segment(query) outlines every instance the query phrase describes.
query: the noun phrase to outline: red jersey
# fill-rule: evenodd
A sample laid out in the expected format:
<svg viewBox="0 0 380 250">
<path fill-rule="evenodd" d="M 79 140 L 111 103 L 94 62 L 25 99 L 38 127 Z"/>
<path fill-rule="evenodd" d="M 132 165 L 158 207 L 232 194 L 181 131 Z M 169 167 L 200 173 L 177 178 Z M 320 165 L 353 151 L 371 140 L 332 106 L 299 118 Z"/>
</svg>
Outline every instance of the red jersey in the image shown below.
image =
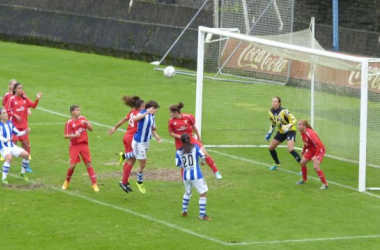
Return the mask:
<svg viewBox="0 0 380 250">
<path fill-rule="evenodd" d="M 301 133 L 302 139 L 304 143 L 303 153 L 305 153 L 307 149 L 309 151 L 315 152 L 315 156 L 317 156 L 322 152 L 324 152 L 325 148 L 324 144 L 322 142 L 315 131 L 309 128 L 306 128 L 306 131 Z"/>
<path fill-rule="evenodd" d="M 12 96 L 12 93 L 11 92 L 7 92 L 3 97 L 2 105 L 5 109 L 7 106 L 7 104 L 9 100 Z"/>
<path fill-rule="evenodd" d="M 193 115 L 189 114 L 182 113 L 180 118 L 171 118 L 169 121 L 168 128 L 169 132 L 173 132 L 178 135 L 183 135 L 181 134 L 187 133 L 192 139 L 193 135 L 193 128 L 192 128 L 195 124 L 195 120 Z M 182 145 L 182 143 L 180 139 L 179 138 L 175 138 L 175 142 L 176 146 L 178 145 Z"/>
<path fill-rule="evenodd" d="M 86 144 L 88 144 L 87 126 L 81 122 L 83 121 L 87 121 L 87 119 L 85 117 L 81 116 L 79 116 L 77 120 L 70 119 L 66 124 L 64 134 L 70 135 L 71 134 L 75 134 L 78 130 L 81 136 L 77 137 L 70 138 L 70 146 L 83 143 Z"/>
<path fill-rule="evenodd" d="M 126 133 L 131 134 L 135 134 L 135 133 L 137 130 L 138 121 L 137 123 L 134 119 L 134 117 L 141 111 L 137 110 L 134 110 L 133 108 L 127 115 L 127 119 L 128 117 L 129 122 Z"/>
<path fill-rule="evenodd" d="M 28 126 L 28 109 L 29 107 L 34 108 L 36 107 L 39 101 L 40 100 L 35 100 L 37 101 L 33 102 L 28 98 L 25 96 L 21 97 L 21 96 L 12 95 L 14 96 L 11 96 L 7 104 L 6 108 L 10 119 L 17 129 L 22 130 L 27 128 Z M 14 117 L 14 113 L 15 114 L 21 117 L 21 121 L 19 121 Z"/>
</svg>

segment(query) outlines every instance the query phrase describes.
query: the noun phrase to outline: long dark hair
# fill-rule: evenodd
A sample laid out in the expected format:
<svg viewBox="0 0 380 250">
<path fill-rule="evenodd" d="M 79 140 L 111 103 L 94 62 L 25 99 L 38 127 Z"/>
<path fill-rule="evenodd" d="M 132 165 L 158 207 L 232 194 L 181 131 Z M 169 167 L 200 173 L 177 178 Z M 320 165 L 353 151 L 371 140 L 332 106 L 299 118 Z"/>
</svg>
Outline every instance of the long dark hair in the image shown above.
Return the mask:
<svg viewBox="0 0 380 250">
<path fill-rule="evenodd" d="M 16 83 L 15 83 L 13 87 L 12 94 L 15 95 L 16 94 L 16 90 L 19 85 L 23 85 L 22 84 L 18 82 Z M 23 99 L 25 98 L 21 95 Z"/>
<path fill-rule="evenodd" d="M 124 104 L 132 108 L 136 108 L 136 102 L 139 100 L 141 100 L 140 97 L 136 96 L 124 96 L 120 99 L 124 102 Z"/>
<path fill-rule="evenodd" d="M 183 152 L 186 153 L 191 153 L 191 152 L 194 147 L 194 146 L 190 141 L 190 136 L 187 134 L 185 133 L 181 135 L 181 140 L 183 144 Z"/>
<path fill-rule="evenodd" d="M 178 103 L 180 104 L 172 105 L 170 106 L 169 110 L 174 113 L 175 112 L 181 113 L 181 111 L 180 111 L 184 106 L 185 105 L 181 102 Z"/>
<path fill-rule="evenodd" d="M 147 103 L 146 104 L 145 108 L 148 109 L 152 107 L 154 107 L 154 109 L 158 109 L 160 107 L 158 103 L 156 101 L 152 100 L 151 100 Z"/>
</svg>

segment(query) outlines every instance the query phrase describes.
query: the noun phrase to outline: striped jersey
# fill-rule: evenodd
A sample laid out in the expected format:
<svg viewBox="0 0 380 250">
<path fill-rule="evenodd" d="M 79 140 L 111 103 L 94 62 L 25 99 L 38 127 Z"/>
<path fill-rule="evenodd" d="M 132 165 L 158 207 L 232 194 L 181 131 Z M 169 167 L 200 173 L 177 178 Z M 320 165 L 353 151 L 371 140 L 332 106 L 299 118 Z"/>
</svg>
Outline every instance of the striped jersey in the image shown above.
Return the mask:
<svg viewBox="0 0 380 250">
<path fill-rule="evenodd" d="M 13 147 L 14 145 L 12 140 L 10 141 L 7 140 L 12 138 L 12 134 L 18 135 L 20 132 L 14 125 L 11 121 L 7 121 L 6 123 L 0 122 L 0 150 L 5 147 Z"/>
<path fill-rule="evenodd" d="M 137 142 L 143 143 L 144 142 L 148 142 L 152 137 L 152 131 L 155 127 L 155 116 L 151 114 L 148 114 L 138 122 L 137 130 L 134 136 L 134 140 Z M 148 111 L 145 109 L 143 110 L 141 110 L 139 114 L 144 114 Z"/>
<path fill-rule="evenodd" d="M 178 167 L 182 167 L 184 169 L 183 178 L 185 180 L 193 180 L 202 179 L 203 177 L 199 164 L 199 158 L 201 158 L 205 157 L 199 146 L 193 144 L 194 146 L 190 153 L 184 153 L 182 148 L 176 151 L 176 164 Z"/>
<path fill-rule="evenodd" d="M 297 121 L 294 115 L 289 112 L 290 111 L 284 108 L 280 107 L 276 110 L 272 109 L 271 108 L 269 112 L 270 120 L 270 132 L 273 132 L 276 126 L 278 127 L 278 132 L 282 134 L 288 132 L 283 130 L 283 126 L 289 125 L 289 130 L 287 131 L 296 131 L 296 127 L 293 125 L 295 125 Z"/>
</svg>

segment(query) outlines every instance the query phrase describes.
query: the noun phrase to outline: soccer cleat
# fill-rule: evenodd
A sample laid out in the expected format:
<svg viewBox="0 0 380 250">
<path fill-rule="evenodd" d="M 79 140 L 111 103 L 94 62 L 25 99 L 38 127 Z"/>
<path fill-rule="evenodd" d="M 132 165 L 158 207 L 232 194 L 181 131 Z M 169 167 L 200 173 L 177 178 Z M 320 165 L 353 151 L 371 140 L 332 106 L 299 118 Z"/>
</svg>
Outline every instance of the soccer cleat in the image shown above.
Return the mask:
<svg viewBox="0 0 380 250">
<path fill-rule="evenodd" d="M 30 154 L 29 156 L 29 160 L 32 160 L 32 158 Z"/>
<path fill-rule="evenodd" d="M 187 217 L 187 211 L 183 211 L 181 215 L 183 217 Z"/>
<path fill-rule="evenodd" d="M 62 186 L 63 191 L 64 190 L 67 190 L 69 185 L 69 182 L 66 180 L 65 180 Z"/>
<path fill-rule="evenodd" d="M 206 220 L 207 221 L 212 219 L 206 215 L 202 216 L 200 214 L 199 219 L 202 220 Z"/>
<path fill-rule="evenodd" d="M 25 171 L 29 173 L 32 173 L 33 172 L 31 168 L 28 166 L 26 169 L 25 167 Z"/>
<path fill-rule="evenodd" d="M 0 159 L 0 161 L 5 161 L 5 159 L 1 154 Z"/>
<path fill-rule="evenodd" d="M 125 159 L 125 154 L 122 152 L 120 152 L 119 155 L 119 161 L 118 165 L 121 165 L 122 163 Z"/>
<path fill-rule="evenodd" d="M 94 192 L 99 192 L 100 191 L 96 183 L 92 185 L 92 188 Z"/>
<path fill-rule="evenodd" d="M 298 185 L 302 185 L 307 183 L 307 179 L 306 181 L 302 180 L 299 181 L 295 183 Z"/>
<path fill-rule="evenodd" d="M 279 164 L 274 164 L 273 166 L 269 168 L 271 171 L 275 170 L 281 165 Z"/>
<path fill-rule="evenodd" d="M 215 176 L 217 180 L 221 180 L 222 178 L 222 176 L 218 170 L 215 174 Z"/>
<path fill-rule="evenodd" d="M 144 185 L 141 183 L 140 185 L 137 181 L 136 184 L 140 192 L 144 194 L 145 192 L 146 194 L 146 191 Z"/>
<path fill-rule="evenodd" d="M 3 186 L 4 185 L 8 185 L 8 183 L 7 179 L 2 179 Z"/>
<path fill-rule="evenodd" d="M 29 180 L 29 179 L 25 173 L 19 173 L 19 176 L 23 178 L 24 180 L 28 182 Z"/>
<path fill-rule="evenodd" d="M 324 183 L 320 189 L 321 190 L 329 189 L 328 188 L 328 183 L 326 186 Z"/>
<path fill-rule="evenodd" d="M 123 184 L 120 180 L 119 185 L 126 193 L 132 192 L 132 190 L 129 184 L 130 183 L 124 184 Z"/>
</svg>

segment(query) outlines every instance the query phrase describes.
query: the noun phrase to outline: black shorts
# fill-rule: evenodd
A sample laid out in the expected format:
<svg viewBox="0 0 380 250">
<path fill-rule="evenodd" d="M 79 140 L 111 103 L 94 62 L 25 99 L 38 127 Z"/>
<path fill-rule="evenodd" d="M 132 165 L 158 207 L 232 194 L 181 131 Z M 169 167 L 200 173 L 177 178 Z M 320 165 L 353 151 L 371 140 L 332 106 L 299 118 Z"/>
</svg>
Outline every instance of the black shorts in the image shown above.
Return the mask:
<svg viewBox="0 0 380 250">
<path fill-rule="evenodd" d="M 295 143 L 296 139 L 296 132 L 294 131 L 288 131 L 288 132 L 284 134 L 277 132 L 277 133 L 274 138 L 276 140 L 280 142 L 282 142 L 286 140 L 290 141 L 294 141 Z"/>
</svg>

